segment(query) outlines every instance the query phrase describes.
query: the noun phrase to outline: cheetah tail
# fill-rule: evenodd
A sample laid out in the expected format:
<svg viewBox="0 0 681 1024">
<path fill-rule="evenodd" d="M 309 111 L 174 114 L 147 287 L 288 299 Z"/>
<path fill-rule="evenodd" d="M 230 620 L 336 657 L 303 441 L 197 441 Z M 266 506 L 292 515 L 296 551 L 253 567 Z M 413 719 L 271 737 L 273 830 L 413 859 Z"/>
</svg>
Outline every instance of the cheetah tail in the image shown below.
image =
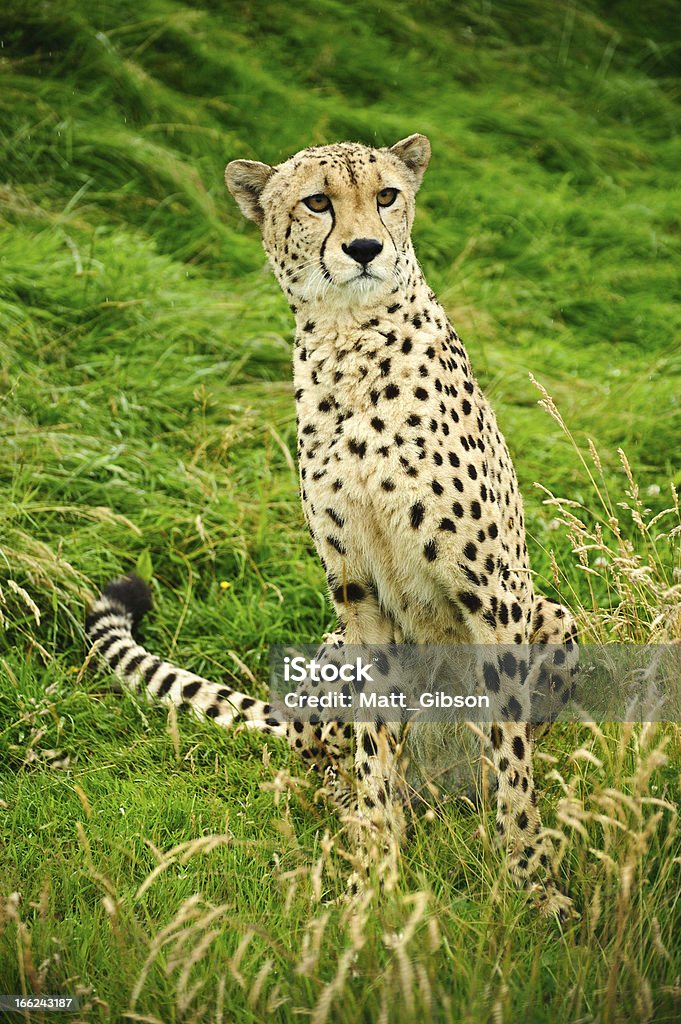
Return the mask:
<svg viewBox="0 0 681 1024">
<path fill-rule="evenodd" d="M 151 589 L 136 575 L 131 574 L 108 584 L 92 606 L 86 620 L 86 632 L 92 651 L 113 671 L 127 689 L 145 693 L 150 701 L 190 706 L 198 714 L 215 720 L 216 724 L 227 727 L 239 724 L 271 734 L 287 736 L 287 727 L 271 705 L 223 685 L 213 683 L 193 673 L 175 666 L 151 654 L 134 639 L 134 632 L 141 619 L 152 607 Z"/>
</svg>

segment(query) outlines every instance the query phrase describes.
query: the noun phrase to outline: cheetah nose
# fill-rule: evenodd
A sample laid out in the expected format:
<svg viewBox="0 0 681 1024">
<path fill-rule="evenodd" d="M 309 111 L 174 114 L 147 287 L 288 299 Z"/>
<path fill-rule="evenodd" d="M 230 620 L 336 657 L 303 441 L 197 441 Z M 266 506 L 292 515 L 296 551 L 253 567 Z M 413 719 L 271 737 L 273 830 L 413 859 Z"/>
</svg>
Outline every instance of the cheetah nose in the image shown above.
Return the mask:
<svg viewBox="0 0 681 1024">
<path fill-rule="evenodd" d="M 368 238 L 357 238 L 348 245 L 342 244 L 342 250 L 354 260 L 364 266 L 370 262 L 382 251 L 383 245 L 379 240 Z"/>
</svg>

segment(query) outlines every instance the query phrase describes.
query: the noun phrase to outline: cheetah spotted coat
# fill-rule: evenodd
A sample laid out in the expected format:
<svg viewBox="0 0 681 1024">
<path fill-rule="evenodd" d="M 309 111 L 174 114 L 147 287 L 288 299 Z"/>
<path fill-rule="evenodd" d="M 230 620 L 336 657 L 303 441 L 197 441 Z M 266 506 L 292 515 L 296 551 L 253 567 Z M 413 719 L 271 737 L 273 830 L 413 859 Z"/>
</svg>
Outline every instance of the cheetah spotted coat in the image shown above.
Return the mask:
<svg viewBox="0 0 681 1024">
<path fill-rule="evenodd" d="M 498 781 L 497 827 L 513 876 L 534 888 L 544 910 L 564 912 L 570 904 L 551 878 L 551 845 L 542 830 L 534 785 L 526 660 L 508 655 L 508 647 L 530 643 L 564 645 L 553 657 L 548 676 L 559 690 L 576 657 L 574 625 L 565 609 L 534 594 L 524 534 L 523 506 L 511 458 L 493 412 L 474 377 L 465 348 L 422 275 L 410 241 L 415 197 L 431 153 L 426 137 L 416 134 L 385 150 L 347 143 L 306 149 L 276 167 L 238 159 L 227 166 L 226 182 L 245 215 L 260 226 L 266 253 L 296 319 L 294 373 L 301 493 L 305 516 L 324 568 L 344 639 L 348 644 L 454 644 L 503 645 L 504 655 L 483 659 L 479 682 L 493 704 L 495 721 L 490 730 L 491 753 Z M 396 755 L 400 742 L 399 726 L 381 720 L 355 725 L 284 720 L 270 705 L 165 663 L 135 643 L 131 630 L 150 602 L 144 584 L 131 576 L 108 586 L 93 607 L 88 621 L 89 636 L 99 653 L 121 678 L 157 699 L 192 704 L 224 727 L 237 722 L 284 738 L 322 774 L 330 799 L 349 810 L 360 855 L 352 886 L 373 863 L 393 864 L 404 829 L 403 801 Z"/>
</svg>

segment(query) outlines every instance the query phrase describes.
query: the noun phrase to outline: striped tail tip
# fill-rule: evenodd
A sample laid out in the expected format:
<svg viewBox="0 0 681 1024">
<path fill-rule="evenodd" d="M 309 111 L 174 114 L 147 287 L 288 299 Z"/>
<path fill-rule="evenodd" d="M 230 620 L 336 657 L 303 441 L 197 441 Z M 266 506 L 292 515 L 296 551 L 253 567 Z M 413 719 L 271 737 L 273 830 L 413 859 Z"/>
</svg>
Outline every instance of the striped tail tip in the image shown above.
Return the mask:
<svg viewBox="0 0 681 1024">
<path fill-rule="evenodd" d="M 104 589 L 91 608 L 86 620 L 86 631 L 90 634 L 104 615 L 111 611 L 125 614 L 129 619 L 132 628 L 136 627 L 143 617 L 152 608 L 152 594 L 150 588 L 141 578 L 134 574 L 130 574 L 109 583 Z"/>
</svg>

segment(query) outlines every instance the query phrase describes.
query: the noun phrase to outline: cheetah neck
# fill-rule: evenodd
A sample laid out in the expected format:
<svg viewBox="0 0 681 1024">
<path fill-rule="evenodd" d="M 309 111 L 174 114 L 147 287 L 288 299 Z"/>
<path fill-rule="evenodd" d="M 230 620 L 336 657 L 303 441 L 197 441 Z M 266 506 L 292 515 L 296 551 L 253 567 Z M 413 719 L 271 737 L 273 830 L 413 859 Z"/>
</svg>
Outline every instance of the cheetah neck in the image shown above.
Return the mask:
<svg viewBox="0 0 681 1024">
<path fill-rule="evenodd" d="M 332 303 L 308 302 L 294 309 L 296 324 L 294 359 L 294 380 L 299 407 L 303 394 L 310 398 L 309 387 L 313 387 L 316 396 L 327 395 L 319 400 L 336 406 L 339 400 L 349 409 L 374 403 L 376 393 L 395 380 L 402 381 L 412 377 L 415 387 L 421 378 L 430 377 L 434 365 L 451 380 L 465 381 L 472 380 L 469 360 L 461 342 L 414 260 L 403 277 L 403 283 L 373 303 L 342 308 Z"/>
</svg>

